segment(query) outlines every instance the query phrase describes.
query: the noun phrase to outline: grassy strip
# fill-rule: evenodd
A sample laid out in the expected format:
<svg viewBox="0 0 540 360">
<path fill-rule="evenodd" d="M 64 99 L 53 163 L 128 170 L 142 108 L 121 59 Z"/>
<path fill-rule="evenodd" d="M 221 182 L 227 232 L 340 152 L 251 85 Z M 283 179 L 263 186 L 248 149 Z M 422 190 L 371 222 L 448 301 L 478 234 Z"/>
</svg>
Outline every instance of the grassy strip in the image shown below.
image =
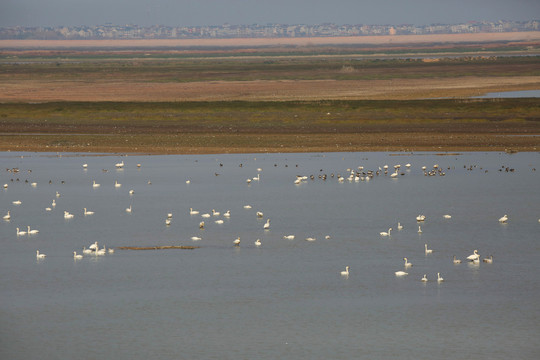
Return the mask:
<svg viewBox="0 0 540 360">
<path fill-rule="evenodd" d="M 459 132 L 459 127 L 473 123 L 485 123 L 494 125 L 494 131 L 505 122 L 517 127 L 537 129 L 540 123 L 540 100 L 535 98 L 519 98 L 515 99 L 456 99 L 400 101 L 394 100 L 256 102 L 233 101 L 229 102 L 170 102 L 160 103 L 138 102 L 58 102 L 34 104 L 6 103 L 0 105 L 0 133 L 118 134 L 199 133 L 328 133 L 372 132 L 387 128 L 399 131 L 450 126 Z"/>
<path fill-rule="evenodd" d="M 0 150 L 135 153 L 227 153 L 347 151 L 492 150 L 512 149 L 534 151 L 540 148 L 540 101 L 535 98 L 525 99 L 491 99 L 399 101 L 327 101 L 305 102 L 216 102 L 157 103 L 71 102 L 32 104 L 0 104 Z M 518 134 L 536 136 L 509 136 Z"/>
<path fill-rule="evenodd" d="M 69 59 L 62 59 L 40 62 L 0 62 L 0 80 L 12 82 L 25 80 L 40 81 L 76 81 L 85 82 L 114 81 L 162 83 L 166 82 L 173 83 L 212 81 L 294 80 L 359 80 L 445 78 L 472 76 L 500 77 L 505 76 L 540 76 L 537 57 L 523 57 L 461 58 L 443 58 L 433 62 L 424 62 L 420 59 L 376 59 L 366 60 L 350 58 L 286 58 L 272 57 L 257 59 L 240 59 L 158 60 L 146 60 L 132 59 L 124 61 L 103 61 L 88 59 L 81 62 L 75 62 Z"/>
</svg>

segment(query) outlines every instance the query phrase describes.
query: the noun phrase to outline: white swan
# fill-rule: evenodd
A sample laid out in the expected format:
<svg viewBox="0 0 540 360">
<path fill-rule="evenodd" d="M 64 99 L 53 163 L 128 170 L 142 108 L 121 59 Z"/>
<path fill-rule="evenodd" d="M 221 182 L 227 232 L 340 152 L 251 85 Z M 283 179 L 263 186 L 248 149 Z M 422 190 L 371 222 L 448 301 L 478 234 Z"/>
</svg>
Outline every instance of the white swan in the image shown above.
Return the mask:
<svg viewBox="0 0 540 360">
<path fill-rule="evenodd" d="M 59 192 L 57 190 L 55 196 L 58 198 L 61 196 Z"/>
<path fill-rule="evenodd" d="M 467 257 L 467 260 L 469 260 L 473 261 L 479 259 L 480 255 L 478 254 L 478 250 L 474 250 L 472 254 Z"/>
<path fill-rule="evenodd" d="M 427 276 L 425 273 L 424 275 L 421 279 L 422 282 L 427 282 L 428 281 Z"/>
<path fill-rule="evenodd" d="M 418 215 L 416 218 L 417 221 L 425 221 L 426 216 L 424 215 Z"/>
<path fill-rule="evenodd" d="M 95 255 L 97 255 L 101 256 L 106 254 L 106 249 L 104 246 L 104 248 L 96 250 L 95 253 Z"/>
<path fill-rule="evenodd" d="M 93 251 L 90 249 L 86 249 L 86 247 L 83 247 L 83 251 L 82 249 L 83 254 L 91 254 Z"/>
<path fill-rule="evenodd" d="M 316 238 L 312 237 L 309 237 L 304 240 L 309 241 L 311 241 L 309 242 L 316 241 Z"/>
<path fill-rule="evenodd" d="M 64 211 L 64 218 L 67 219 L 71 219 L 75 216 L 67 211 Z"/>
<path fill-rule="evenodd" d="M 87 211 L 87 208 L 84 208 L 84 213 L 85 217 L 87 215 L 92 215 L 95 213 L 92 211 Z"/>
<path fill-rule="evenodd" d="M 199 224 L 199 228 L 202 229 L 204 229 L 205 225 L 205 222 L 203 221 L 202 220 Z"/>
<path fill-rule="evenodd" d="M 194 236 L 190 238 L 192 239 L 190 240 L 195 241 L 199 241 L 203 239 L 200 237 Z"/>
<path fill-rule="evenodd" d="M 168 227 L 171 223 L 171 221 L 168 217 L 165 221 L 165 223 Z"/>
<path fill-rule="evenodd" d="M 394 229 L 390 228 L 389 227 L 388 232 L 380 232 L 380 235 L 383 236 L 391 236 L 391 231 Z"/>
<path fill-rule="evenodd" d="M 422 233 L 422 230 L 420 224 L 418 227 L 418 233 Z"/>
<path fill-rule="evenodd" d="M 130 190 L 129 191 L 129 195 L 133 195 L 134 194 L 134 190 L 132 189 Z"/>
<path fill-rule="evenodd" d="M 432 249 L 428 249 L 428 247 L 426 243 L 425 245 L 425 254 L 430 254 L 434 251 Z"/>
<path fill-rule="evenodd" d="M 263 230 L 268 230 L 270 227 L 270 219 L 267 219 L 267 220 L 263 227 L 265 229 Z"/>
<path fill-rule="evenodd" d="M 81 166 L 85 169 L 88 167 L 88 163 L 87 165 L 86 163 Z"/>
<path fill-rule="evenodd" d="M 403 276 L 408 275 L 408 273 L 404 271 L 396 271 L 395 274 L 397 276 Z"/>
<path fill-rule="evenodd" d="M 113 185 L 117 188 L 122 186 L 123 185 L 117 182 L 119 181 L 115 180 L 115 185 Z"/>
<path fill-rule="evenodd" d="M 483 262 L 488 263 L 490 263 L 490 265 L 493 261 L 493 256 L 491 255 L 483 259 Z"/>
<path fill-rule="evenodd" d="M 402 259 L 405 261 L 404 266 L 405 268 L 413 266 L 412 265 L 412 263 L 408 262 L 408 260 L 406 257 Z"/>
<path fill-rule="evenodd" d="M 250 209 L 253 207 L 250 205 L 244 205 L 243 207 L 246 209 Z"/>
<path fill-rule="evenodd" d="M 293 240 L 295 237 L 295 235 L 287 235 L 283 236 L 284 239 Z"/>
<path fill-rule="evenodd" d="M 77 252 L 75 251 L 73 252 L 74 256 L 73 255 L 74 259 L 82 259 L 83 257 L 83 255 L 75 253 Z"/>
<path fill-rule="evenodd" d="M 236 238 L 233 242 L 233 243 L 235 246 L 239 246 L 240 244 L 240 237 Z"/>
<path fill-rule="evenodd" d="M 192 209 L 194 208 L 190 208 L 190 215 L 194 215 L 199 214 L 199 211 L 195 210 Z"/>
<path fill-rule="evenodd" d="M 51 204 L 52 207 L 55 207 L 56 206 L 56 202 L 54 198 Z"/>
<path fill-rule="evenodd" d="M 29 234 L 30 235 L 39 233 L 39 230 L 35 229 L 33 229 L 31 230 L 30 226 L 27 226 L 27 234 Z"/>
<path fill-rule="evenodd" d="M 446 219 L 451 219 L 452 216 L 448 214 L 446 214 L 442 216 Z"/>
<path fill-rule="evenodd" d="M 40 255 L 39 250 L 36 251 L 36 256 L 38 259 L 42 259 L 46 257 L 46 254 L 41 254 Z"/>
<path fill-rule="evenodd" d="M 211 215 L 209 213 L 205 213 L 200 216 L 204 218 L 209 218 Z"/>
<path fill-rule="evenodd" d="M 503 217 L 499 218 L 499 220 L 498 221 L 502 223 L 503 223 L 507 222 L 508 218 L 509 217 L 505 214 Z"/>
<path fill-rule="evenodd" d="M 440 275 L 440 273 L 437 273 L 437 281 L 440 282 L 444 281 L 444 280 Z"/>
<path fill-rule="evenodd" d="M 129 207 L 125 209 L 127 211 L 125 212 L 131 213 L 132 211 L 132 206 L 130 205 Z"/>
<path fill-rule="evenodd" d="M 399 221 L 397 227 L 398 230 L 402 230 L 403 228 L 403 227 L 400 223 Z"/>
<path fill-rule="evenodd" d="M 19 200 L 18 200 L 11 202 L 15 205 L 19 205 L 23 203 Z"/>
<path fill-rule="evenodd" d="M 349 274 L 349 266 L 346 266 L 344 271 L 341 271 L 341 275 L 344 276 L 348 276 Z"/>
<path fill-rule="evenodd" d="M 19 236 L 26 235 L 26 231 L 20 231 L 18 227 L 16 228 L 17 234 L 16 232 L 17 236 Z"/>
<path fill-rule="evenodd" d="M 258 218 L 262 218 L 264 214 L 262 213 L 264 212 L 257 211 L 256 214 Z"/>
<path fill-rule="evenodd" d="M 116 168 L 123 168 L 124 166 L 124 162 L 123 160 L 119 163 L 117 163 L 115 164 Z"/>
<path fill-rule="evenodd" d="M 261 239 L 257 239 L 254 243 L 256 246 L 260 246 L 262 244 L 260 240 Z"/>
<path fill-rule="evenodd" d="M 223 224 L 224 222 L 224 220 L 220 219 L 218 220 L 216 220 L 215 223 L 218 224 Z"/>
<path fill-rule="evenodd" d="M 10 211 L 8 210 L 7 214 L 3 216 L 3 219 L 6 220 L 10 220 L 11 218 Z"/>
<path fill-rule="evenodd" d="M 93 250 L 97 250 L 98 248 L 98 243 L 97 241 L 95 242 L 89 246 L 89 249 Z"/>
<path fill-rule="evenodd" d="M 227 210 L 223 215 L 225 217 L 230 217 L 231 216 L 230 211 L 231 210 Z"/>
<path fill-rule="evenodd" d="M 173 214 L 172 213 L 168 213 L 167 215 L 167 219 L 168 217 L 169 219 L 173 217 Z"/>
<path fill-rule="evenodd" d="M 100 185 L 98 182 L 97 184 L 95 180 L 93 180 L 93 187 L 95 188 L 100 187 Z"/>
<path fill-rule="evenodd" d="M 454 254 L 453 259 L 453 263 L 456 264 L 460 264 L 462 262 L 459 258 L 458 260 Z"/>
<path fill-rule="evenodd" d="M 220 212 L 219 212 L 214 209 L 212 209 L 212 215 L 215 216 L 219 216 L 220 214 Z"/>
</svg>

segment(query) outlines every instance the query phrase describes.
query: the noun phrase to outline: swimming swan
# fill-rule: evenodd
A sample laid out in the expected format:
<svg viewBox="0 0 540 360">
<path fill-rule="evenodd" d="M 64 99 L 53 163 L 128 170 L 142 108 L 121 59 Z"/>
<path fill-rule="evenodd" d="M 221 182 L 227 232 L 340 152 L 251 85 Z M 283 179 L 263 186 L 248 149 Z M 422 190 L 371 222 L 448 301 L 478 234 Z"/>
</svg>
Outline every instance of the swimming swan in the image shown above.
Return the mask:
<svg viewBox="0 0 540 360">
<path fill-rule="evenodd" d="M 11 217 L 9 209 L 7 213 L 7 214 L 3 216 L 3 219 L 6 220 L 10 220 Z"/>
<path fill-rule="evenodd" d="M 462 262 L 459 258 L 458 260 L 454 254 L 453 259 L 453 263 L 456 264 L 460 264 Z"/>
<path fill-rule="evenodd" d="M 262 244 L 260 240 L 261 239 L 257 239 L 254 243 L 256 246 L 260 246 Z"/>
<path fill-rule="evenodd" d="M 425 244 L 425 254 L 430 254 L 434 251 L 432 249 L 428 249 L 427 244 Z"/>
<path fill-rule="evenodd" d="M 27 225 L 27 232 L 29 235 L 34 234 L 40 233 L 39 232 L 39 230 L 35 229 L 31 230 L 29 225 L 28 227 Z"/>
<path fill-rule="evenodd" d="M 483 262 L 488 263 L 490 263 L 490 265 L 493 261 L 493 256 L 491 255 L 483 259 Z"/>
<path fill-rule="evenodd" d="M 467 257 L 467 260 L 472 260 L 470 261 L 478 260 L 480 256 L 478 253 L 478 250 L 474 250 L 472 254 Z"/>
<path fill-rule="evenodd" d="M 97 184 L 95 180 L 93 180 L 93 187 L 95 188 L 100 187 L 100 185 L 98 182 Z"/>
<path fill-rule="evenodd" d="M 240 237 L 236 238 L 233 242 L 234 246 L 239 246 L 240 244 Z"/>
<path fill-rule="evenodd" d="M 408 275 L 408 273 L 404 271 L 399 271 L 395 272 L 395 275 L 398 276 L 403 276 Z"/>
<path fill-rule="evenodd" d="M 498 220 L 500 223 L 506 223 L 508 219 L 508 217 L 506 214 Z"/>
<path fill-rule="evenodd" d="M 440 273 L 437 273 L 437 281 L 440 282 L 444 281 L 444 280 L 440 275 Z"/>
<path fill-rule="evenodd" d="M 73 252 L 74 256 L 74 259 L 82 259 L 83 257 L 83 255 L 75 253 L 77 252 L 75 251 Z"/>
<path fill-rule="evenodd" d="M 402 259 L 405 261 L 404 266 L 405 268 L 413 266 L 412 265 L 412 263 L 408 262 L 408 260 L 406 257 Z"/>
<path fill-rule="evenodd" d="M 390 228 L 389 227 L 388 232 L 380 232 L 380 235 L 383 236 L 391 236 L 391 231 L 394 229 Z"/>
<path fill-rule="evenodd" d="M 199 211 L 195 210 L 192 209 L 194 208 L 190 208 L 190 215 L 194 215 L 199 214 Z"/>
<path fill-rule="evenodd" d="M 17 229 L 16 227 L 17 233 L 16 232 L 17 236 L 19 236 L 26 235 L 26 231 L 20 231 L 18 227 Z"/>
<path fill-rule="evenodd" d="M 267 220 L 263 227 L 265 229 L 263 230 L 268 230 L 270 227 L 270 219 L 267 219 Z"/>
<path fill-rule="evenodd" d="M 45 254 L 41 254 L 40 255 L 39 250 L 36 251 L 36 256 L 38 259 L 42 259 L 46 257 L 46 256 Z"/>
<path fill-rule="evenodd" d="M 92 215 L 95 213 L 92 211 L 87 211 L 87 208 L 84 208 L 84 213 L 85 217 L 87 215 Z"/>
<path fill-rule="evenodd" d="M 399 221 L 397 227 L 398 230 L 402 230 L 403 228 L 403 227 L 400 223 Z"/>
<path fill-rule="evenodd" d="M 349 274 L 349 266 L 346 266 L 344 271 L 341 271 L 341 275 L 344 276 L 348 276 Z"/>
<path fill-rule="evenodd" d="M 425 273 L 424 275 L 421 279 L 422 282 L 427 282 L 428 281 L 427 276 Z"/>
</svg>

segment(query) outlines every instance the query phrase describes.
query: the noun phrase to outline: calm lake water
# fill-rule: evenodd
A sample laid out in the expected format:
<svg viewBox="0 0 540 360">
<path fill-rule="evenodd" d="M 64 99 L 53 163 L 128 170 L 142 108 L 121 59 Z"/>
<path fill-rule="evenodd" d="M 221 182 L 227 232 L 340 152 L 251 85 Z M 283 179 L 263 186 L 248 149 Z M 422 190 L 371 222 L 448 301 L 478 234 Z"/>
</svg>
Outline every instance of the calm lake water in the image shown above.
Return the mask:
<svg viewBox="0 0 540 360">
<path fill-rule="evenodd" d="M 461 358 L 492 359 L 539 358 L 540 280 L 540 153 L 389 154 L 385 153 L 262 154 L 190 156 L 78 156 L 70 154 L 1 153 L 0 183 L 9 185 L 0 191 L 1 216 L 10 211 L 11 219 L 0 221 L 0 359 L 9 359 L 376 359 Z M 196 250 L 120 251 L 119 246 L 159 246 L 163 245 L 196 245 Z M 349 169 L 377 170 L 389 164 L 388 174 L 375 175 L 370 180 L 348 181 Z M 76 261 L 72 255 L 95 242 L 116 252 L 100 256 L 91 253 Z M 472 264 L 465 260 L 477 248 L 481 259 L 493 254 L 493 263 Z M 431 171 L 436 163 L 445 175 L 425 176 L 422 166 Z M 17 236 L 15 229 L 29 226 L 39 234 Z M 395 164 L 401 164 L 398 177 L 391 178 Z M 220 216 L 200 217 L 214 208 Z M 293 184 L 299 174 L 308 178 L 299 184 Z M 64 219 L 64 210 L 74 214 L 73 219 Z M 173 214 L 169 227 L 164 223 L 168 213 Z M 405 270 L 408 275 L 398 278 L 394 272 Z M 507 213 L 509 220 L 503 224 L 497 220 Z M 404 269 L 404 256 L 414 266 Z M 424 222 L 415 221 L 418 214 L 427 216 Z M 262 228 L 267 219 L 271 219 L 269 231 Z M 232 245 L 237 236 L 242 240 L 238 248 Z M 48 256 L 37 260 L 36 249 Z M 123 160 L 126 166 L 119 170 L 114 166 Z M 464 262 L 454 265 L 453 254 Z M 391 227 L 390 237 L 379 235 Z M 340 275 L 350 265 L 349 277 Z M 425 243 L 434 253 L 425 255 Z M 83 207 L 95 213 L 84 216 Z M 259 181 L 245 182 L 259 174 Z M 190 216 L 190 208 L 201 212 Z M 445 280 L 436 282 L 438 272 Z M 425 273 L 429 282 L 419 281 Z M 282 238 L 294 233 L 294 240 Z M 19 168 L 18 174 L 5 170 Z M 231 217 L 222 216 L 229 209 Z"/>
</svg>

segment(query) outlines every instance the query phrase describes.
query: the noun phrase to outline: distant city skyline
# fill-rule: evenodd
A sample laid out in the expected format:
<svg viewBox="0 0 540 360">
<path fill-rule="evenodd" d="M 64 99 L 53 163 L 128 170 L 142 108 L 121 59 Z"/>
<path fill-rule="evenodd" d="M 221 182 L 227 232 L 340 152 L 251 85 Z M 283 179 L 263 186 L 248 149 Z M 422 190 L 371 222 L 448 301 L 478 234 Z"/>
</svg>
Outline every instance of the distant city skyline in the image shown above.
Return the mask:
<svg viewBox="0 0 540 360">
<path fill-rule="evenodd" d="M 229 24 L 241 25 L 256 24 L 320 24 L 324 23 L 345 24 L 404 24 L 423 25 L 440 23 L 449 24 L 473 21 L 489 21 L 502 20 L 525 21 L 540 17 L 540 0 L 354 0 L 275 0 L 271 1 L 251 0 L 59 0 L 3 0 L 0 5 L 0 27 L 19 26 L 92 26 L 106 24 L 134 24 L 144 26 L 156 25 L 175 26 L 207 26 Z"/>
</svg>

